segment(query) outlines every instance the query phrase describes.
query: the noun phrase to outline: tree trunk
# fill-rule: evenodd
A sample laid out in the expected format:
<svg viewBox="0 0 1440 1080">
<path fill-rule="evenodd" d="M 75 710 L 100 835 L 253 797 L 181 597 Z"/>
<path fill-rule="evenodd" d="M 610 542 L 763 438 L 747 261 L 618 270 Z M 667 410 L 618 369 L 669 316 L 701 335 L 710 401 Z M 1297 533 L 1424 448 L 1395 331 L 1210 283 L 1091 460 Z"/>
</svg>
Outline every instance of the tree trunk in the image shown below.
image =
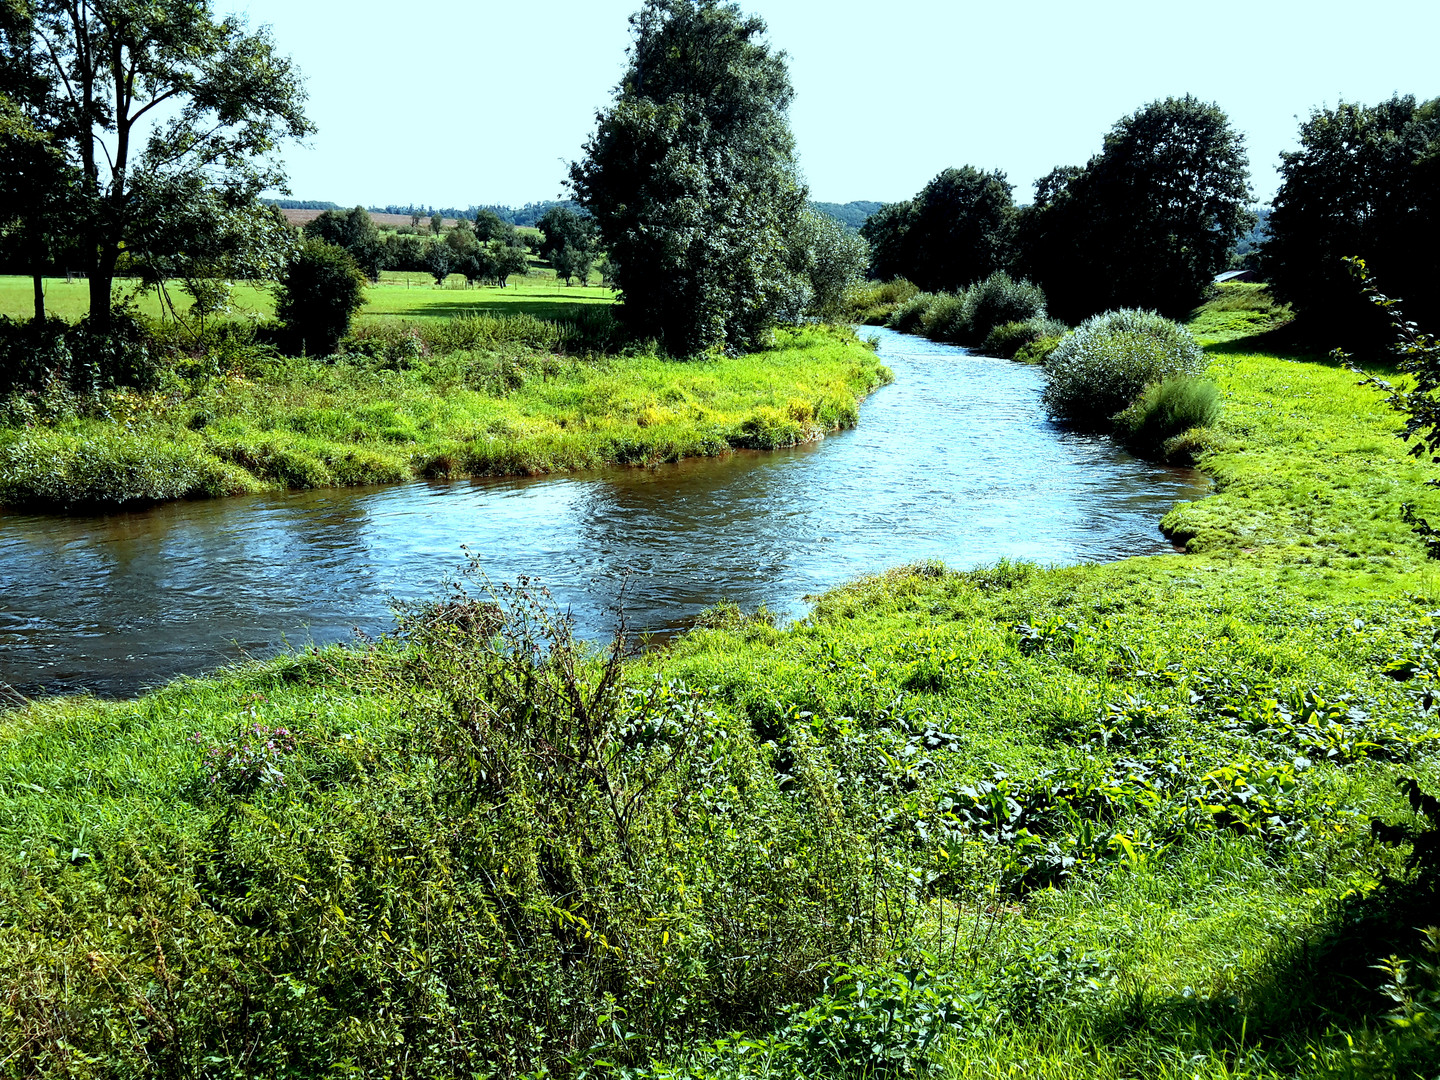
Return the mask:
<svg viewBox="0 0 1440 1080">
<path fill-rule="evenodd" d="M 109 332 L 112 321 L 112 290 L 115 267 L 118 260 L 118 250 L 108 247 L 97 253 L 89 277 L 89 318 L 92 329 L 101 334 Z"/>
<path fill-rule="evenodd" d="M 42 273 L 38 264 L 33 273 L 34 301 L 34 319 L 37 324 L 45 320 L 45 305 Z"/>
</svg>

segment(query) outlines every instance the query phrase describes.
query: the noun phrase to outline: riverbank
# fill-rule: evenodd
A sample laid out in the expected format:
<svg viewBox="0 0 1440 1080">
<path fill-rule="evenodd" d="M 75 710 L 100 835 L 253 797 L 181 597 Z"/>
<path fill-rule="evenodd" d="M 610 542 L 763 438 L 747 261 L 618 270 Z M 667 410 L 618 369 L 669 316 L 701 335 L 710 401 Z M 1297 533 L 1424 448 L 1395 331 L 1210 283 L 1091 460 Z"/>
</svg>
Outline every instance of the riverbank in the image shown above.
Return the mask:
<svg viewBox="0 0 1440 1080">
<path fill-rule="evenodd" d="M 1203 461 L 1217 492 L 1166 517 L 1190 553 L 1054 570 L 1010 563 L 959 575 L 931 565 L 903 568 L 826 594 L 807 621 L 786 629 L 723 607 L 670 649 L 613 667 L 575 655 L 524 595 L 507 596 L 516 615 L 459 600 L 413 613 L 401 637 L 365 650 L 327 650 L 179 683 L 134 702 L 49 701 L 0 715 L 0 898 L 17 917 L 0 921 L 4 1057 L 17 1075 L 197 1068 L 209 1058 L 244 1073 L 524 1071 L 611 1060 L 665 1076 L 836 1075 L 926 1064 L 943 1077 L 1431 1077 L 1438 1062 L 1433 1027 L 1387 1021 L 1385 957 L 1420 957 L 1435 894 L 1403 868 L 1410 850 L 1371 843 L 1369 818 L 1416 825 L 1397 780 L 1440 794 L 1433 711 L 1440 574 L 1399 514 L 1403 502 L 1435 520 L 1440 502 L 1395 434 L 1398 419 L 1343 369 L 1249 351 L 1243 343 L 1211 349 L 1226 407 Z M 1440 993 L 1415 967 L 1412 1016 Z M 531 667 L 534 641 L 558 661 Z M 476 630 L 510 634 L 498 652 Z"/>
<path fill-rule="evenodd" d="M 813 328 L 781 333 L 777 348 L 760 354 L 677 363 L 644 353 L 576 359 L 513 344 L 397 360 L 360 355 L 330 360 L 285 359 L 251 373 L 172 381 L 154 392 L 115 391 L 56 416 L 16 417 L 0 431 L 0 504 L 16 507 L 92 509 L 273 490 L 390 483 L 417 478 L 530 475 L 616 464 L 644 465 L 747 448 L 766 449 L 798 445 L 857 422 L 859 400 L 891 377 L 872 351 L 849 330 Z"/>
</svg>

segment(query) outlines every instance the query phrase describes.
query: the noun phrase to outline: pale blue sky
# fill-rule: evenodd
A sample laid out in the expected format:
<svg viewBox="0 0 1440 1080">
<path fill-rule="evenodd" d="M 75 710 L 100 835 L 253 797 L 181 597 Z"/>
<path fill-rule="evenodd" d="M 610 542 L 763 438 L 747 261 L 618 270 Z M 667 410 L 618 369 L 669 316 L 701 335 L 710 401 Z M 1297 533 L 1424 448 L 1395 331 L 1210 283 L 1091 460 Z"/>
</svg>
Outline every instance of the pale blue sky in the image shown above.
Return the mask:
<svg viewBox="0 0 1440 1080">
<path fill-rule="evenodd" d="M 1395 92 L 1440 96 L 1440 0 L 1392 0 L 1384 6 L 1323 0 L 1256 0 L 1247 4 L 1123 0 L 945 3 L 922 0 L 754 0 L 741 6 L 766 18 L 772 42 L 788 52 L 797 98 L 790 117 L 813 198 L 830 201 L 906 199 L 947 165 L 1002 168 L 1026 202 L 1034 180 L 1057 164 L 1084 163 L 1114 121 L 1150 100 L 1188 92 L 1220 104 L 1247 139 L 1256 196 L 1274 194 L 1278 153 L 1295 145 L 1298 120 L 1316 106 L 1348 100 L 1372 103 Z M 308 78 L 311 116 L 320 129 L 308 146 L 286 152 L 294 196 L 341 203 L 516 204 L 560 196 L 566 162 L 575 158 L 623 70 L 629 16 L 640 0 L 551 0 L 543 4 L 481 0 L 346 0 L 217 0 L 218 9 L 248 13 L 252 25 L 267 24 Z"/>
</svg>

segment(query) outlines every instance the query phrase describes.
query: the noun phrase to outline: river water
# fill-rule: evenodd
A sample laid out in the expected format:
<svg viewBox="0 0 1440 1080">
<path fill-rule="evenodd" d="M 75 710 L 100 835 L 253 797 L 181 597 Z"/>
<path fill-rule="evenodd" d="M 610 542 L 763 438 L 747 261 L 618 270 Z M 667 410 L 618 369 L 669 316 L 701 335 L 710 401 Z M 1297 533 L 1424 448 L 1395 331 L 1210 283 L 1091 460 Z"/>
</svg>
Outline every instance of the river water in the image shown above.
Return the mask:
<svg viewBox="0 0 1440 1080">
<path fill-rule="evenodd" d="M 1006 558 L 1071 564 L 1172 550 L 1156 523 L 1175 502 L 1205 496 L 1209 482 L 1195 471 L 1159 467 L 1134 458 L 1106 439 L 1066 432 L 1049 423 L 1039 405 L 1041 374 L 1037 369 L 878 329 L 881 355 L 897 378 L 862 404 L 859 428 L 795 450 L 542 478 L 423 483 L 179 503 L 96 518 L 0 513 L 0 680 L 28 695 L 81 691 L 124 696 L 182 674 L 312 641 L 326 643 L 391 628 L 391 600 L 434 596 L 463 560 L 464 544 L 494 581 L 537 574 L 590 634 L 605 631 L 621 576 L 630 572 L 627 607 L 632 628 L 675 630 L 721 598 L 799 616 L 808 595 L 893 565 L 935 557 L 958 569 Z"/>
</svg>

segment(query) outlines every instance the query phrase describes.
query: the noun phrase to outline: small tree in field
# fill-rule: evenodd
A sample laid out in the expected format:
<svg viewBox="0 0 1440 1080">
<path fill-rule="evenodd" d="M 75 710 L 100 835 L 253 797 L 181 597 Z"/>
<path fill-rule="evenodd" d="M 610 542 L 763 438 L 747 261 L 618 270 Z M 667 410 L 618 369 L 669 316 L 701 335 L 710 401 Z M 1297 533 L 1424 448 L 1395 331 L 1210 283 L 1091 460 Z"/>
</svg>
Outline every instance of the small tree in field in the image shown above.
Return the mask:
<svg viewBox="0 0 1440 1080">
<path fill-rule="evenodd" d="M 313 355 L 331 355 L 348 331 L 354 315 L 364 303 L 365 278 L 348 252 L 337 246 L 313 238 L 306 241 L 291 261 L 277 290 L 276 316 L 286 325 L 292 351 Z"/>
</svg>

